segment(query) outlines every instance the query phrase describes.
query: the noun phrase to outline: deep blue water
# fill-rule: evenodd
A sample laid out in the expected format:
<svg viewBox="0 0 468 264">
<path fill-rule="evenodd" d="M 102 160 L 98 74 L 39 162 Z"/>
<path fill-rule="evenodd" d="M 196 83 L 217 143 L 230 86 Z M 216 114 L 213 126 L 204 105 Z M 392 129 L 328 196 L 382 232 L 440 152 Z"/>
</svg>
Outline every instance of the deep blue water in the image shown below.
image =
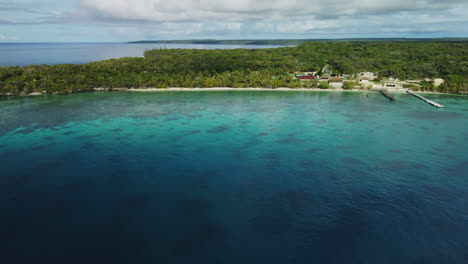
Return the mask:
<svg viewBox="0 0 468 264">
<path fill-rule="evenodd" d="M 190 44 L 138 44 L 116 43 L 0 43 L 0 66 L 23 66 L 33 64 L 37 65 L 46 64 L 80 64 L 102 60 L 126 57 L 143 57 L 144 52 L 147 50 L 167 47 L 169 49 L 227 49 L 244 48 L 248 49 L 277 47 L 278 46 L 256 45 L 212 45 Z"/>
<path fill-rule="evenodd" d="M 324 92 L 203 92 L 110 93 L 91 93 L 0 99 L 0 263 L 390 263 L 468 263 L 468 97 L 447 95 L 427 96 L 448 107 L 440 110 L 406 94 L 396 95 L 397 103 L 391 103 L 379 94 Z"/>
</svg>

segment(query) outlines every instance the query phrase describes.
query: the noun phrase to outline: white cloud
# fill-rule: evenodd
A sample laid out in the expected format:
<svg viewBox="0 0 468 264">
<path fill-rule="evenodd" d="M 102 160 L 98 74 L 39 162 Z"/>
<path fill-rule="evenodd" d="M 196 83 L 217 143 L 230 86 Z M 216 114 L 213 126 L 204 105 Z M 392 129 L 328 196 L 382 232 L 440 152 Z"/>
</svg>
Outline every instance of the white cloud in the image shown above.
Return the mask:
<svg viewBox="0 0 468 264">
<path fill-rule="evenodd" d="M 0 30 L 4 33 L 14 32 L 20 25 L 36 27 L 38 31 L 46 32 L 48 36 L 53 35 L 49 25 L 63 26 L 63 28 L 86 28 L 95 33 L 100 32 L 109 38 L 107 33 L 112 34 L 112 40 L 164 39 L 172 38 L 315 38 L 366 37 L 401 37 L 468 36 L 468 1 L 462 0 L 341 0 L 173 0 L 0 0 Z M 25 31 L 20 34 L 24 39 L 30 34 Z"/>
<path fill-rule="evenodd" d="M 465 14 L 468 10 L 468 2 L 460 0 L 437 1 L 433 0 L 418 0 L 414 1 L 402 0 L 293 0 L 139 0 L 78 0 L 83 12 L 91 20 L 107 25 L 137 29 L 140 35 L 148 36 L 177 35 L 251 35 L 262 34 L 266 35 L 283 34 L 323 34 L 328 31 L 329 35 L 348 33 L 358 34 L 362 30 L 370 33 L 379 33 L 379 29 L 383 29 L 381 33 L 387 33 L 394 29 L 394 33 L 403 32 L 426 32 L 430 27 L 451 32 L 450 23 L 468 23 L 468 19 Z M 436 22 L 441 25 L 435 27 Z"/>
<path fill-rule="evenodd" d="M 468 4 L 464 1 L 456 0 L 437 1 L 431 0 L 418 0 L 414 1 L 402 0 L 332 0 L 326 1 L 318 0 L 199 0 L 81 0 L 79 2 L 83 8 L 100 18 L 159 22 L 178 21 L 205 21 L 213 19 L 219 19 L 223 21 L 244 21 L 248 19 L 254 19 L 267 20 L 273 15 L 283 18 L 299 17 L 304 18 L 312 16 L 317 17 L 340 16 L 351 16 L 371 14 L 386 14 L 407 11 L 425 11 L 436 10 L 441 11 L 461 5 L 466 8 Z"/>
<path fill-rule="evenodd" d="M 15 36 L 11 36 L 4 34 L 0 34 L 0 41 L 18 41 L 19 39 L 19 37 Z"/>
</svg>

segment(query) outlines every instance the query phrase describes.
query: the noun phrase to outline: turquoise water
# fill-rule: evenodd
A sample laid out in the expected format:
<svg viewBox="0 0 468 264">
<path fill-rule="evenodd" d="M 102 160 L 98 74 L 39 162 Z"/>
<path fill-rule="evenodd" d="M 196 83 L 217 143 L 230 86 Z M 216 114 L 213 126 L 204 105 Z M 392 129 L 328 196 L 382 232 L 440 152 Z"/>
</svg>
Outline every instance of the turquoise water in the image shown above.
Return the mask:
<svg viewBox="0 0 468 264">
<path fill-rule="evenodd" d="M 251 91 L 199 92 L 119 93 L 91 93 L 0 99 L 0 159 L 2 166 L 0 180 L 0 237 L 3 263 L 180 263 L 468 263 L 468 97 L 445 95 L 430 95 L 426 97 L 445 105 L 446 109 L 437 109 L 407 94 L 396 95 L 397 103 L 392 103 L 377 93 Z"/>
</svg>

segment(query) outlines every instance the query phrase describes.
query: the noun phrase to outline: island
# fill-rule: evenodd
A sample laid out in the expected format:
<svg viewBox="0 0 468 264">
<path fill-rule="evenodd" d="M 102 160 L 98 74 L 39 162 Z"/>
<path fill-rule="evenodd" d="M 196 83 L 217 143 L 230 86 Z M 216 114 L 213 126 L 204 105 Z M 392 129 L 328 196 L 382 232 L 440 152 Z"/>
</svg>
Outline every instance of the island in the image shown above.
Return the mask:
<svg viewBox="0 0 468 264">
<path fill-rule="evenodd" d="M 285 46 L 294 46 L 309 42 L 359 42 L 363 43 L 376 42 L 463 42 L 468 43 L 468 38 L 421 38 L 417 39 L 411 38 L 346 38 L 344 39 L 264 39 L 230 40 L 206 39 L 180 40 L 148 40 L 130 41 L 129 44 L 191 44 L 214 45 L 262 45 Z"/>
<path fill-rule="evenodd" d="M 72 64 L 54 65 L 32 65 L 21 67 L 0 67 L 0 95 L 45 94 L 69 93 L 98 90 L 103 91 L 138 89 L 197 88 L 225 87 L 230 88 L 256 88 L 327 89 L 362 90 L 383 89 L 410 89 L 416 91 L 429 91 L 445 93 L 468 94 L 468 42 L 459 40 L 440 40 L 436 41 L 419 41 L 415 40 L 397 41 L 309 41 L 293 47 L 283 47 L 267 49 L 220 49 L 212 50 L 190 49 L 157 49 L 145 51 L 143 58 L 123 58 L 76 65 Z"/>
</svg>

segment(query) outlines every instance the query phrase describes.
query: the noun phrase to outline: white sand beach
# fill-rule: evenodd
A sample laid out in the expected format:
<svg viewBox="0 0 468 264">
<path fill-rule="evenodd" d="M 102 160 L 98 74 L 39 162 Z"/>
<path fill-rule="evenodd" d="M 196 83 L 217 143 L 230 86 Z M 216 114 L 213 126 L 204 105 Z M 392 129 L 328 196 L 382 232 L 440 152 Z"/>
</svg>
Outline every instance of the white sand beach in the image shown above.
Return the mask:
<svg viewBox="0 0 468 264">
<path fill-rule="evenodd" d="M 363 89 L 354 89 L 348 90 L 340 88 L 329 89 L 311 88 L 290 88 L 286 87 L 272 88 L 252 88 L 254 87 L 246 88 L 218 87 L 196 88 L 192 88 L 170 87 L 168 88 L 112 88 L 113 91 L 143 92 L 156 92 L 179 91 L 303 91 L 326 92 L 378 92 L 380 89 L 371 89 L 367 90 Z M 393 93 L 406 93 L 408 89 L 396 89 L 388 88 L 387 91 Z M 444 94 L 439 92 L 421 91 L 416 91 L 417 93 L 432 94 Z M 108 88 L 95 88 L 94 91 L 108 91 Z"/>
</svg>

